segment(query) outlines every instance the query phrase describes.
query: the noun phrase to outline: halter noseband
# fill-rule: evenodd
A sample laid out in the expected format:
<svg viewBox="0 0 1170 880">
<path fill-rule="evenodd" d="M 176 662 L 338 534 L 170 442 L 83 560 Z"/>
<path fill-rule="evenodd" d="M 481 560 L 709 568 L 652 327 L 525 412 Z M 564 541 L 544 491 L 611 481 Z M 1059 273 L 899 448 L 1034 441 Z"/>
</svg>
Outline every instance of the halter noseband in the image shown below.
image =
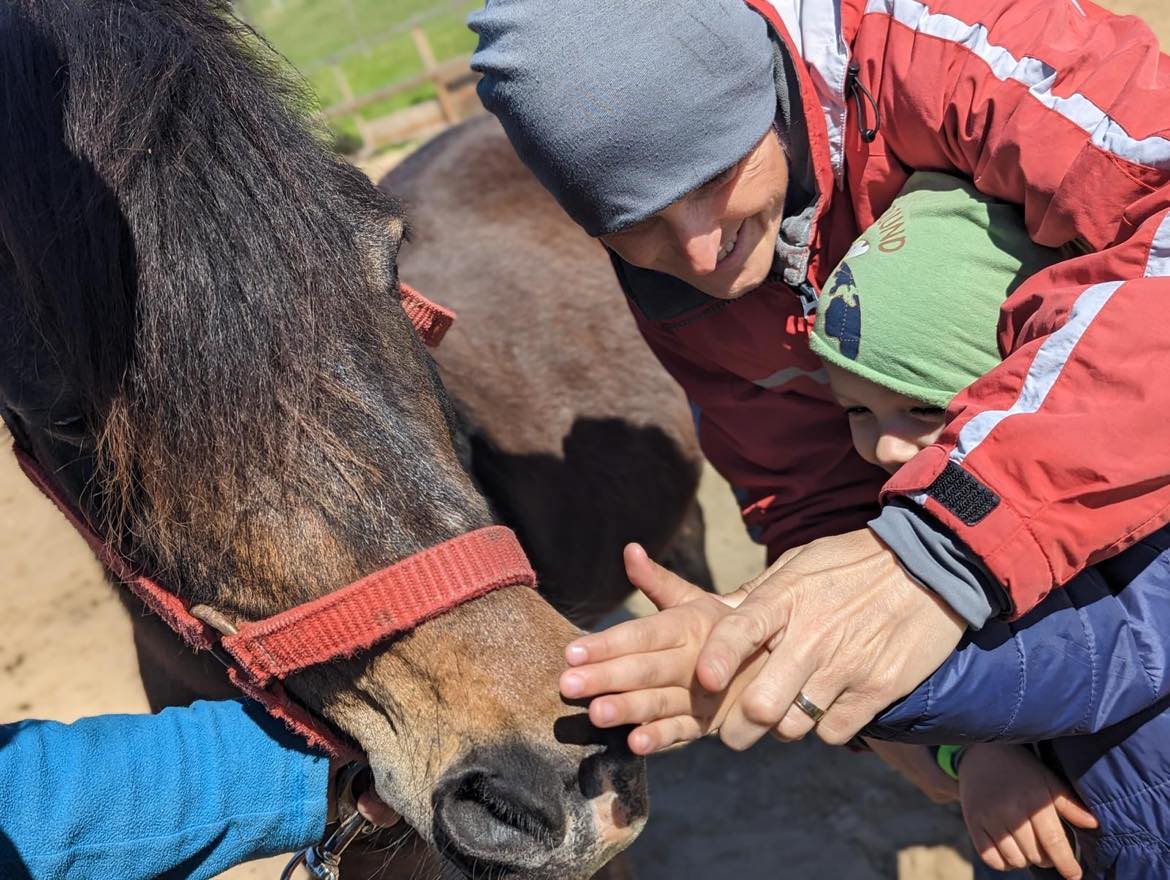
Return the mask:
<svg viewBox="0 0 1170 880">
<path fill-rule="evenodd" d="M 328 594 L 265 619 L 233 626 L 221 613 L 205 605 L 190 607 L 183 599 L 140 571 L 96 532 L 34 458 L 17 444 L 13 450 L 24 473 L 51 499 L 90 546 L 101 562 L 195 651 L 211 651 L 224 662 L 234 685 L 314 745 L 339 758 L 354 760 L 361 756 L 349 739 L 287 695 L 282 680 L 306 668 L 356 654 L 491 591 L 510 586 L 535 587 L 535 575 L 513 531 L 498 525 L 475 530 L 421 551 Z M 426 345 L 435 347 L 454 321 L 454 315 L 403 284 L 401 290 L 403 308 Z"/>
</svg>

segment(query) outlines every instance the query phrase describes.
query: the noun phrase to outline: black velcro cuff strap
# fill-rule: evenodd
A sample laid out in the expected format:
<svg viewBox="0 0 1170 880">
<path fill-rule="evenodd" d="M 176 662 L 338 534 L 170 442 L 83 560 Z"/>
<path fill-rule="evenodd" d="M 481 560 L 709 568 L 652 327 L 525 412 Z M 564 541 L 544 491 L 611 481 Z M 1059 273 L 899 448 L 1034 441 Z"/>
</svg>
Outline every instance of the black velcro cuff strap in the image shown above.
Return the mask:
<svg viewBox="0 0 1170 880">
<path fill-rule="evenodd" d="M 967 526 L 974 526 L 988 516 L 1000 503 L 1001 498 L 955 462 L 949 461 L 943 471 L 926 490 L 926 494 L 948 510 Z"/>
</svg>

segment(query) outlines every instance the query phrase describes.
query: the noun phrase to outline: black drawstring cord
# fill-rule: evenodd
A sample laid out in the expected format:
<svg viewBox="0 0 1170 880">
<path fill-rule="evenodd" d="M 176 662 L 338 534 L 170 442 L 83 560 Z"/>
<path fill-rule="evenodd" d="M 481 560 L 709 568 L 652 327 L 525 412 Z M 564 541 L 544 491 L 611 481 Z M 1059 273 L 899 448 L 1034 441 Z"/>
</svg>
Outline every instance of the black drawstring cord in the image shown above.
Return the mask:
<svg viewBox="0 0 1170 880">
<path fill-rule="evenodd" d="M 879 106 L 873 96 L 860 81 L 860 65 L 856 62 L 850 62 L 847 71 L 846 92 L 854 98 L 861 127 L 860 134 L 862 141 L 868 144 L 874 142 L 876 138 L 881 125 L 881 115 Z M 863 95 L 873 109 L 874 117 L 874 125 L 871 129 L 865 126 L 867 118 L 863 101 Z"/>
</svg>

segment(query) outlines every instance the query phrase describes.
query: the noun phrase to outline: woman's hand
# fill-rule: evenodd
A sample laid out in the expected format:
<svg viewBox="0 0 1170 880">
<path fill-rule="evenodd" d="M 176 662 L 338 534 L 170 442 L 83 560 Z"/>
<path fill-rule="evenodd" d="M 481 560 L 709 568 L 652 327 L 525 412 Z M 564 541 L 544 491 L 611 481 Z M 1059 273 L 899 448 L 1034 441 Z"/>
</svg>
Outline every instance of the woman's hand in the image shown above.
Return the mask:
<svg viewBox="0 0 1170 880">
<path fill-rule="evenodd" d="M 758 675 L 736 699 L 720 729 L 720 739 L 733 748 L 745 750 L 771 729 L 782 739 L 799 740 L 815 727 L 824 741 L 843 745 L 887 705 L 906 695 L 935 671 L 959 643 L 966 625 L 943 601 L 912 579 L 889 548 L 868 528 L 812 542 L 783 556 L 765 574 L 732 598 L 742 602 L 716 622 L 696 665 L 696 679 L 710 694 L 724 693 L 747 661 L 763 650 L 771 653 Z M 818 724 L 793 704 L 799 692 L 825 713 Z"/>
<path fill-rule="evenodd" d="M 1097 827 L 1097 822 L 1059 779 L 1047 769 L 1028 748 L 1014 745 L 980 744 L 967 749 L 960 766 L 959 776 L 960 799 L 965 820 L 976 849 L 983 861 L 997 871 L 1032 866 L 1056 869 L 1066 880 L 1080 880 L 1083 874 L 1061 822 L 1062 818 L 1078 828 L 1089 829 Z"/>
</svg>

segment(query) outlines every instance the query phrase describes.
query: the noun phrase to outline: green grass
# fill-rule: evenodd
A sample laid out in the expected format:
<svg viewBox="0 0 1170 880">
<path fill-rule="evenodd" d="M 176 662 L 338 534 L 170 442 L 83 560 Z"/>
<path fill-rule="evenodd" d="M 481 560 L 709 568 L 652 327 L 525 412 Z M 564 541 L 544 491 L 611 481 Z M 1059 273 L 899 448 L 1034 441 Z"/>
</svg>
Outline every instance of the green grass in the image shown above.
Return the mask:
<svg viewBox="0 0 1170 880">
<path fill-rule="evenodd" d="M 388 32 L 438 8 L 439 12 L 420 24 L 439 63 L 472 52 L 475 46 L 476 36 L 465 26 L 468 13 L 482 5 L 482 0 L 466 0 L 453 5 L 445 0 L 255 0 L 239 0 L 235 10 L 258 31 L 305 76 L 323 109 L 344 100 L 332 66 L 341 69 L 356 97 L 423 72 L 423 66 L 408 29 L 386 36 Z M 360 110 L 360 117 L 371 120 L 435 97 L 434 87 L 428 84 Z M 357 131 L 353 117 L 332 120 L 335 131 L 356 137 Z"/>
</svg>

